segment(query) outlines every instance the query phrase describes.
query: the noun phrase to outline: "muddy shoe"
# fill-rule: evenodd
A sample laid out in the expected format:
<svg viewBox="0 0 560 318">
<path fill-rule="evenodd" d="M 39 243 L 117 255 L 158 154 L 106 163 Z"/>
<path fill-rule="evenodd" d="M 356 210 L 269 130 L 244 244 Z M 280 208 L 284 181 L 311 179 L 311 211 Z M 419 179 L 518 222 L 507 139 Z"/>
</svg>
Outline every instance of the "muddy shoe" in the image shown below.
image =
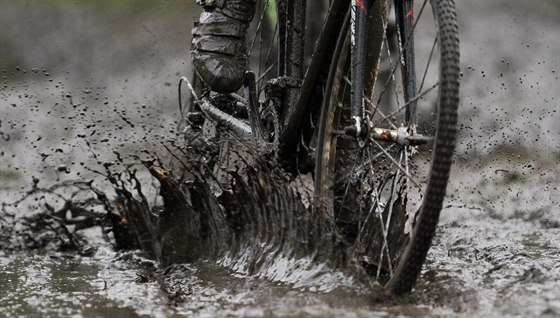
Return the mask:
<svg viewBox="0 0 560 318">
<path fill-rule="evenodd" d="M 243 81 L 243 77 L 248 65 L 248 58 L 246 54 L 246 37 L 247 29 L 254 15 L 256 0 L 198 0 L 197 2 L 203 6 L 205 10 L 201 15 L 199 21 L 195 23 L 192 33 L 192 43 L 191 50 L 195 69 L 201 79 L 214 91 L 221 93 L 230 93 L 239 89 Z"/>
</svg>

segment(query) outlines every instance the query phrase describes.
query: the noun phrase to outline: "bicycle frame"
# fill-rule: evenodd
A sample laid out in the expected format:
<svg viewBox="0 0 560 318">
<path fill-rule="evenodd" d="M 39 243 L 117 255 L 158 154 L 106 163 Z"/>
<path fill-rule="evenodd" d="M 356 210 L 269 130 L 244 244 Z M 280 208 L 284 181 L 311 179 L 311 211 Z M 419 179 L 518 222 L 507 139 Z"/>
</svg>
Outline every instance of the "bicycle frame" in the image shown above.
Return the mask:
<svg viewBox="0 0 560 318">
<path fill-rule="evenodd" d="M 252 140 L 256 142 L 255 150 L 267 147 L 263 153 L 278 155 L 274 160 L 280 163 L 286 171 L 293 173 L 313 171 L 314 193 L 313 209 L 335 216 L 336 204 L 342 205 L 354 199 L 353 194 L 361 195 L 350 208 L 359 208 L 360 214 L 355 219 L 350 215 L 350 225 L 359 224 L 361 237 L 364 228 L 361 224 L 375 219 L 369 216 L 376 213 L 382 236 L 364 239 L 364 245 L 377 240 L 380 260 L 366 261 L 367 265 L 377 269 L 377 277 L 387 290 L 400 294 L 410 290 L 414 284 L 430 246 L 445 195 L 456 137 L 457 113 L 459 98 L 459 58 L 457 26 L 453 1 L 431 1 L 437 30 L 420 89 L 421 92 L 434 49 L 439 40 L 439 78 L 434 86 L 439 85 L 437 118 L 426 131 L 435 132 L 434 136 L 423 136 L 416 133 L 416 103 L 423 93 L 417 96 L 414 59 L 413 32 L 416 26 L 413 13 L 413 0 L 393 0 L 396 19 L 396 32 L 387 32 L 389 0 L 331 0 L 322 31 L 315 44 L 310 63 L 304 74 L 305 16 L 306 0 L 277 0 L 279 37 L 278 76 L 267 83 L 265 89 L 266 99 L 263 110 L 272 112 L 267 128 L 274 125 L 274 131 L 263 134 L 254 73 L 248 71 L 243 82 L 245 98 L 232 94 L 228 96 L 207 94 L 202 100 L 185 77 L 179 83 L 179 102 L 181 106 L 181 82 L 186 82 L 203 113 L 192 113 L 193 117 L 206 115 L 212 125 L 218 124 L 243 141 Z M 393 81 L 396 98 L 401 89 L 396 82 L 394 72 L 400 67 L 404 105 L 397 99 L 397 110 L 386 115 L 372 103 L 384 42 L 387 46 L 387 60 L 391 69 L 380 77 L 388 76 L 376 99 L 381 103 L 386 87 Z M 227 97 L 228 109 L 237 102 L 247 114 L 249 123 L 224 112 L 212 104 L 214 96 Z M 434 137 L 434 142 L 428 156 L 413 156 L 420 161 L 409 161 L 408 146 L 425 144 Z M 419 185 L 411 175 L 408 168 L 415 168 L 417 162 L 420 170 L 429 163 L 429 172 L 425 187 Z M 405 169 L 377 140 L 393 143 L 405 165 Z M 394 232 L 399 236 L 387 235 L 389 227 L 393 227 L 391 217 L 395 208 L 402 214 Z M 314 170 L 298 161 L 303 155 L 313 160 Z M 369 257 L 369 251 L 363 250 L 359 237 L 355 239 L 357 251 Z M 423 192 L 408 197 L 410 183 Z M 390 125 L 391 129 L 373 126 L 375 114 L 381 125 Z M 407 208 L 408 198 L 418 201 L 413 210 Z M 346 138 L 336 138 L 343 134 L 360 140 L 359 145 Z M 389 46 L 389 39 L 397 39 L 397 50 Z M 391 52 L 397 53 L 397 64 L 392 67 Z M 399 245 L 398 254 L 388 252 L 392 245 Z M 411 232 L 402 230 L 410 220 L 413 225 Z M 378 147 L 380 151 L 370 155 L 369 145 Z M 405 118 L 392 115 L 406 108 Z M 375 166 L 371 163 L 382 155 L 386 157 Z M 346 187 L 344 198 L 338 199 L 342 186 Z M 363 182 L 352 185 L 353 179 L 363 177 Z M 363 159 L 353 159 L 352 154 L 364 154 Z M 362 207 L 370 208 L 367 215 L 361 215 Z M 419 18 L 428 0 L 424 0 L 419 13 Z M 347 120 L 352 120 L 351 126 L 340 126 Z M 382 270 L 391 274 L 386 278 L 380 276 Z M 358 170 L 346 168 L 359 163 Z M 203 118 L 198 123 L 210 123 Z M 339 149 L 344 156 L 336 155 Z M 397 267 L 390 268 L 395 260 Z M 393 241 L 389 247 L 388 238 Z"/>
<path fill-rule="evenodd" d="M 366 63 L 368 43 L 371 39 L 368 35 L 368 22 L 375 0 L 343 0 L 332 0 L 320 34 L 315 44 L 310 63 L 304 75 L 304 58 L 306 15 L 307 0 L 276 0 L 279 23 L 278 82 L 282 82 L 283 92 L 279 107 L 278 147 L 280 160 L 289 171 L 296 171 L 299 148 L 303 139 L 311 140 L 312 128 L 309 119 L 312 114 L 320 111 L 323 104 L 323 90 L 329 71 L 325 66 L 331 62 L 339 36 L 346 36 L 345 23 L 350 24 L 352 39 L 351 62 L 352 66 L 351 93 L 351 109 L 352 125 L 345 128 L 345 134 L 358 138 L 370 137 L 381 140 L 404 143 L 408 135 L 404 129 L 396 131 L 379 128 L 367 127 L 367 118 L 364 118 L 364 106 L 365 102 L 363 94 L 365 83 L 369 81 L 366 77 L 367 67 Z M 214 120 L 223 124 L 241 138 L 261 136 L 262 127 L 258 115 L 258 103 L 254 88 L 254 75 L 248 75 L 249 80 L 245 80 L 245 103 L 248 107 L 250 126 L 214 107 L 208 101 L 198 101 L 199 106 Z M 402 54 L 402 44 L 412 46 L 411 36 L 405 36 L 412 26 L 412 0 L 395 0 L 400 37 L 400 48 Z M 403 77 L 414 83 L 414 55 L 405 51 L 403 57 L 407 67 L 402 67 Z M 415 122 L 415 102 L 411 100 L 411 110 L 407 109 L 407 119 L 411 122 Z M 415 84 L 410 87 L 404 95 L 407 102 L 415 96 Z"/>
<path fill-rule="evenodd" d="M 328 74 L 328 68 L 323 67 L 330 64 L 330 60 L 338 39 L 339 34 L 349 9 L 348 0 L 333 0 L 330 5 L 321 34 L 320 34 L 311 57 L 311 62 L 303 78 L 303 48 L 305 44 L 305 36 L 304 29 L 300 27 L 305 25 L 305 11 L 300 10 L 306 8 L 306 0 L 277 0 L 280 20 L 291 21 L 297 21 L 297 23 L 289 23 L 292 29 L 287 29 L 286 46 L 281 45 L 279 55 L 285 57 L 285 64 L 294 66 L 288 76 L 293 76 L 295 80 L 301 81 L 301 87 L 289 88 L 282 103 L 280 118 L 280 157 L 286 161 L 294 161 L 290 157 L 296 152 L 300 142 L 304 121 L 308 119 L 313 110 L 319 109 L 321 104 L 311 102 L 322 100 L 323 96 L 321 91 L 322 83 Z M 287 9 L 283 18 L 280 11 L 283 7 Z"/>
<path fill-rule="evenodd" d="M 341 32 L 344 22 L 350 18 L 352 57 L 352 91 L 351 112 L 353 124 L 346 129 L 346 133 L 354 137 L 364 137 L 368 130 L 365 126 L 364 113 L 364 98 L 363 93 L 366 80 L 366 49 L 368 45 L 368 19 L 375 0 L 352 0 L 350 5 L 348 0 L 333 0 L 330 5 L 323 29 L 317 41 L 311 60 L 300 89 L 296 88 L 289 88 L 283 103 L 281 115 L 280 153 L 291 154 L 296 152 L 302 130 L 304 130 L 303 121 L 308 119 L 313 110 L 319 108 L 323 104 L 315 105 L 311 101 L 315 100 L 319 101 L 323 99 L 321 88 L 324 82 L 318 79 L 326 77 L 328 70 L 324 65 L 329 65 L 332 58 L 339 35 L 345 36 L 347 32 Z M 280 47 L 280 55 L 285 54 L 285 61 L 287 65 L 301 68 L 302 51 L 305 37 L 301 29 L 287 29 L 286 47 Z M 299 21 L 293 25 L 305 25 L 303 11 L 293 12 L 289 10 L 303 10 L 306 5 L 305 0 L 278 0 L 278 8 L 287 7 L 286 17 L 288 21 Z M 296 69 L 287 76 L 300 80 L 301 69 Z M 289 161 L 290 158 L 283 158 Z"/>
</svg>

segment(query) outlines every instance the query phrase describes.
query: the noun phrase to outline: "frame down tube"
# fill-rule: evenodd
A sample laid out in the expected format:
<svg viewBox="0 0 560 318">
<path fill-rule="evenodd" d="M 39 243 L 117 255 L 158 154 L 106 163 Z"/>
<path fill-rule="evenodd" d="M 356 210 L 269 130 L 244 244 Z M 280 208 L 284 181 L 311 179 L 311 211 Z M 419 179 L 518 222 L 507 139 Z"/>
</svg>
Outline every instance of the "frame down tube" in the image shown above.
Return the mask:
<svg viewBox="0 0 560 318">
<path fill-rule="evenodd" d="M 283 10 L 280 20 L 279 26 L 284 29 L 279 32 L 284 35 L 280 40 L 285 42 L 279 45 L 280 49 L 285 51 L 280 53 L 282 63 L 279 74 L 286 77 L 291 82 L 301 83 L 303 76 L 305 37 L 306 13 L 306 0 L 277 0 L 279 9 Z M 286 123 L 291 119 L 299 94 L 300 88 L 298 84 L 297 87 L 288 87 L 283 102 L 283 108 L 281 111 L 281 117 L 282 126 L 287 127 Z"/>
<path fill-rule="evenodd" d="M 328 74 L 328 69 L 324 66 L 330 64 L 339 34 L 343 25 L 346 14 L 350 7 L 350 0 L 330 0 L 329 10 L 325 19 L 321 33 L 315 44 L 309 65 L 306 71 L 300 89 L 293 90 L 297 93 L 290 96 L 283 100 L 283 108 L 281 111 L 281 123 L 280 148 L 281 156 L 288 164 L 291 168 L 295 168 L 296 165 L 298 146 L 301 142 L 302 130 L 306 127 L 310 114 L 315 111 L 321 111 L 316 107 L 320 107 L 324 91 L 322 88 Z M 278 7 L 282 4 L 286 5 L 286 2 L 300 1 L 302 0 L 277 0 Z M 302 39 L 301 46 L 302 52 L 304 43 Z M 304 27 L 301 24 L 299 28 Z"/>
</svg>

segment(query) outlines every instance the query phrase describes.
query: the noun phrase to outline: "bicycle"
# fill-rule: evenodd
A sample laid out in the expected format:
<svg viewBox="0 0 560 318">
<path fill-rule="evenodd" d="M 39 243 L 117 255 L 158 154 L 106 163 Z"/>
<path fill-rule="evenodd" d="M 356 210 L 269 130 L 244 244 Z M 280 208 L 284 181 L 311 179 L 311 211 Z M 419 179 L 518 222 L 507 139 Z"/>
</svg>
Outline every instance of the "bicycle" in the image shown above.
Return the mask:
<svg viewBox="0 0 560 318">
<path fill-rule="evenodd" d="M 274 148 L 283 167 L 292 173 L 312 171 L 314 179 L 314 210 L 320 215 L 333 217 L 365 268 L 377 282 L 394 294 L 401 294 L 412 290 L 431 244 L 445 195 L 456 137 L 459 96 L 459 49 L 458 30 L 453 0 L 425 0 L 415 5 L 412 0 L 331 0 L 324 24 L 304 74 L 305 54 L 306 0 L 276 0 L 277 23 L 265 23 L 271 1 L 261 3 L 249 56 L 256 43 L 260 48 L 252 54 L 262 57 L 252 68 L 259 71 L 258 78 L 253 71 L 247 71 L 243 86 L 244 96 L 233 94 L 226 97 L 241 115 L 229 113 L 216 104 L 222 96 L 204 90 L 204 84 L 193 74 L 192 96 L 183 112 L 189 125 L 196 126 L 209 120 L 226 129 L 239 139 L 260 143 Z M 270 42 L 269 48 L 261 48 L 266 36 Z M 426 65 L 417 73 L 417 65 L 424 60 Z M 181 85 L 187 78 L 182 78 L 179 85 L 179 97 L 181 106 Z M 258 101 L 264 92 L 264 102 Z"/>
</svg>

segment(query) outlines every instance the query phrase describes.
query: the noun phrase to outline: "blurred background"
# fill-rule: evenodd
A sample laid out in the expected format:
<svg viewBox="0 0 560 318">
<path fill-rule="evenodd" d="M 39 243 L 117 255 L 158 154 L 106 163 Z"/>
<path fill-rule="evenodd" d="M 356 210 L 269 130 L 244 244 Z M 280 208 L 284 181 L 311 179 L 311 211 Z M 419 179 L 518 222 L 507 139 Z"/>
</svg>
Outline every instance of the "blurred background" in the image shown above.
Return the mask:
<svg viewBox="0 0 560 318">
<path fill-rule="evenodd" d="M 0 25 L 0 69 L 2 73 L 1 93 L 3 164 L 0 175 L 21 178 L 23 170 L 36 169 L 46 165 L 66 164 L 80 146 L 72 141 L 79 135 L 95 133 L 99 140 L 88 138 L 94 144 L 107 138 L 105 145 L 131 146 L 130 138 L 137 143 L 146 138 L 151 139 L 173 127 L 178 117 L 176 86 L 178 75 L 190 74 L 189 55 L 190 29 L 200 10 L 193 0 L 150 1 L 146 0 L 1 0 Z M 560 1 L 477 1 L 457 1 L 461 35 L 462 72 L 461 141 L 457 158 L 470 160 L 491 155 L 513 153 L 540 160 L 556 159 L 560 151 L 559 132 L 555 125 L 560 119 L 558 112 L 560 51 L 559 21 Z M 30 147 L 36 150 L 12 163 L 10 156 Z M 53 143 L 64 151 L 52 152 Z M 122 116 L 130 118 L 130 124 L 123 120 Z M 133 122 L 148 129 L 139 129 Z M 120 127 L 117 133 L 113 129 L 115 125 Z"/>
<path fill-rule="evenodd" d="M 449 190 L 450 198 L 442 216 L 442 226 L 425 275 L 434 275 L 443 296 L 428 296 L 426 303 L 435 303 L 434 308 L 450 308 L 455 312 L 499 313 L 516 315 L 559 314 L 560 248 L 558 187 L 560 166 L 560 0 L 456 0 L 460 26 L 462 78 L 460 116 L 460 140 Z M 180 115 L 177 104 L 177 82 L 180 75 L 190 74 L 190 30 L 200 11 L 193 0 L 0 0 L 0 202 L 9 202 L 28 186 L 33 175 L 48 185 L 58 179 L 93 178 L 94 174 L 85 168 L 95 168 L 98 162 L 115 159 L 112 151 L 127 152 L 140 149 L 161 150 L 160 142 L 174 133 Z M 521 265 L 506 269 L 502 276 L 494 277 L 496 271 L 487 272 L 500 262 Z M 486 261 L 475 266 L 471 263 L 481 253 L 487 255 Z M 525 259 L 515 258 L 520 252 L 532 256 Z M 476 278 L 485 272 L 492 279 Z"/>
<path fill-rule="evenodd" d="M 99 161 L 113 157 L 111 149 L 127 152 L 145 147 L 157 147 L 162 136 L 169 135 L 178 122 L 177 84 L 179 76 L 189 72 L 189 49 L 191 21 L 200 14 L 194 1 L 154 1 L 122 0 L 86 1 L 2 0 L 0 14 L 0 68 L 2 72 L 1 104 L 2 164 L 0 171 L 3 187 L 29 180 L 30 175 L 50 179 L 57 177 L 57 168 L 63 165 L 68 166 L 69 178 L 85 172 L 82 167 L 95 162 L 93 152 L 100 152 Z M 92 151 L 86 144 L 86 138 L 91 144 Z"/>
</svg>

